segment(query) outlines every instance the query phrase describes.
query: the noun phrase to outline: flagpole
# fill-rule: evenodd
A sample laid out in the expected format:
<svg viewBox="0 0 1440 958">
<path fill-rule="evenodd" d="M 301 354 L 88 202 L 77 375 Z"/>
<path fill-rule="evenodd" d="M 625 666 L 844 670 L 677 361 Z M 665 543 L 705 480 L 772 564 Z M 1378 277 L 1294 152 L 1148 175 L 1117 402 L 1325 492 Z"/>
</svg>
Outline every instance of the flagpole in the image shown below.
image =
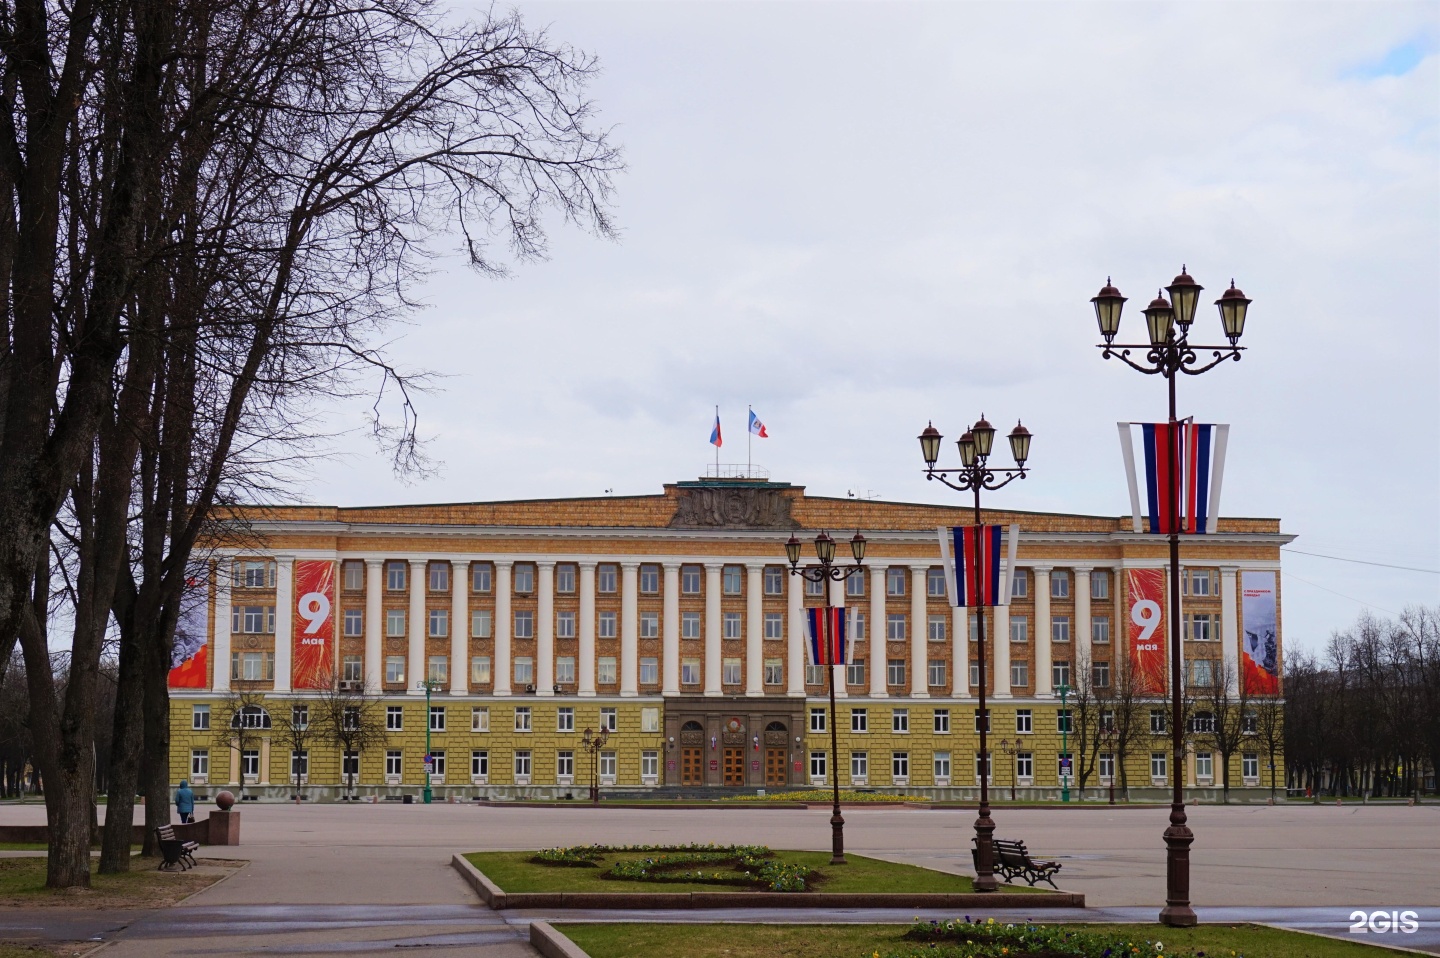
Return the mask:
<svg viewBox="0 0 1440 958">
<path fill-rule="evenodd" d="M 751 464 L 752 456 L 751 452 L 752 438 L 752 433 L 749 420 L 753 415 L 753 406 L 746 405 L 748 414 L 747 419 L 747 468 L 746 479 L 750 478 L 751 474 Z"/>
<path fill-rule="evenodd" d="M 715 477 L 718 479 L 720 475 L 719 472 L 719 457 L 720 447 L 718 443 L 715 446 Z M 719 425 L 718 404 L 715 407 L 715 414 L 717 429 Z"/>
</svg>

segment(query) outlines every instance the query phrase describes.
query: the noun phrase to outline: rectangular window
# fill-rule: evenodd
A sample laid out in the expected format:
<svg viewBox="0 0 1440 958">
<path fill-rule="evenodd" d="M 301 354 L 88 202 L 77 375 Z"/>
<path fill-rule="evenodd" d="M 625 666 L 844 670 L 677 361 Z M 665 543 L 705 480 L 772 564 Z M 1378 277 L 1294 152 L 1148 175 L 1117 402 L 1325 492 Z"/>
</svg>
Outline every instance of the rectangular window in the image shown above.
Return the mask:
<svg viewBox="0 0 1440 958">
<path fill-rule="evenodd" d="M 363 610 L 356 608 L 346 608 L 343 613 L 343 628 L 345 637 L 358 637 L 363 636 L 364 627 Z"/>
<path fill-rule="evenodd" d="M 1070 663 L 1067 661 L 1057 661 L 1052 664 L 1052 684 L 1054 688 L 1058 689 L 1062 686 L 1070 686 L 1071 682 Z"/>
<path fill-rule="evenodd" d="M 784 639 L 784 613 L 764 613 L 764 639 L 773 641 Z"/>
<path fill-rule="evenodd" d="M 269 560 L 242 560 L 233 563 L 233 581 L 235 587 L 257 589 L 276 588 L 276 562 Z"/>
<path fill-rule="evenodd" d="M 446 706 L 431 706 L 429 709 L 429 728 L 431 732 L 442 732 L 446 731 Z"/>
<path fill-rule="evenodd" d="M 653 685 L 659 683 L 658 657 L 642 657 L 639 661 L 639 673 L 638 680 L 640 685 Z"/>
<path fill-rule="evenodd" d="M 1016 730 L 1017 734 L 1027 734 L 1032 732 L 1033 728 L 1033 718 L 1031 709 L 1018 709 L 1016 713 Z"/>
<path fill-rule="evenodd" d="M 197 730 L 208 730 L 210 727 L 210 706 L 207 704 L 192 705 L 192 729 Z"/>
<path fill-rule="evenodd" d="M 1010 681 L 1012 688 L 1023 688 L 1028 687 L 1029 683 L 1028 678 L 1028 663 L 1024 662 L 1015 662 L 1011 664 L 1011 672 Z"/>
<path fill-rule="evenodd" d="M 727 685 L 738 685 L 742 682 L 741 675 L 741 659 L 734 657 L 728 657 L 723 659 L 722 666 L 722 684 Z"/>
<path fill-rule="evenodd" d="M 743 637 L 742 628 L 743 622 L 741 613 L 735 612 L 727 612 L 723 614 L 723 637 L 726 639 L 739 639 Z"/>
<path fill-rule="evenodd" d="M 981 717 L 981 713 L 978 708 L 973 711 L 974 729 L 977 733 L 980 729 Z M 990 711 L 987 707 L 985 711 L 985 729 L 988 735 L 991 729 L 991 718 Z"/>
<path fill-rule="evenodd" d="M 947 638 L 947 629 L 946 616 L 942 614 L 930 614 L 927 619 L 927 637 L 930 642 L 945 642 Z"/>
<path fill-rule="evenodd" d="M 386 633 L 388 637 L 404 637 L 406 633 L 406 609 L 386 609 Z"/>
<path fill-rule="evenodd" d="M 471 732 L 477 732 L 488 733 L 490 730 L 490 715 L 488 707 L 472 707 L 472 713 Z"/>
<path fill-rule="evenodd" d="M 978 660 L 971 660 L 969 670 L 969 684 L 972 689 L 978 689 L 980 684 L 980 670 Z"/>
<path fill-rule="evenodd" d="M 655 639 L 660 637 L 660 617 L 658 612 L 642 612 L 639 617 L 639 639 Z"/>
<path fill-rule="evenodd" d="M 1108 782 L 1114 778 L 1115 757 L 1113 753 L 1108 752 L 1104 752 L 1099 754 L 1098 773 L 1102 781 Z"/>
<path fill-rule="evenodd" d="M 738 596 L 742 594 L 744 573 L 744 567 L 737 565 L 725 565 L 722 572 L 722 595 Z"/>
<path fill-rule="evenodd" d="M 783 594 L 783 590 L 785 575 L 785 570 L 779 566 L 766 566 L 763 573 L 763 586 L 764 594 L 768 596 L 779 596 Z"/>
<path fill-rule="evenodd" d="M 613 733 L 618 730 L 618 710 L 613 707 L 602 707 L 600 710 L 600 721 L 599 726 L 601 730 L 605 730 Z"/>
<path fill-rule="evenodd" d="M 1150 727 L 1151 733 L 1157 735 L 1165 733 L 1167 728 L 1167 717 L 1165 711 L 1160 709 L 1151 709 L 1149 714 L 1150 718 Z"/>
<path fill-rule="evenodd" d="M 906 595 L 906 568 L 893 567 L 886 570 L 886 588 L 888 596 L 900 597 Z"/>
<path fill-rule="evenodd" d="M 428 589 L 432 592 L 441 592 L 448 591 L 450 587 L 450 566 L 448 562 L 430 562 L 427 567 L 428 577 Z"/>
<path fill-rule="evenodd" d="M 557 732 L 573 732 L 575 729 L 574 707 L 561 707 L 557 709 Z"/>
<path fill-rule="evenodd" d="M 867 779 L 868 775 L 868 753 L 861 751 L 851 752 L 851 775 L 852 781 L 863 781 Z"/>
<path fill-rule="evenodd" d="M 865 672 L 865 663 L 864 659 L 856 659 L 846 666 L 846 683 L 849 685 L 864 687 L 866 683 Z"/>
<path fill-rule="evenodd" d="M 1257 753 L 1242 753 L 1242 778 L 1248 780 L 1258 780 L 1259 776 L 1259 766 Z"/>
<path fill-rule="evenodd" d="M 805 581 L 805 596 L 818 596 L 824 595 L 824 582 L 807 577 Z"/>
<path fill-rule="evenodd" d="M 473 750 L 471 758 L 471 772 L 472 778 L 488 779 L 488 750 Z"/>
<path fill-rule="evenodd" d="M 683 658 L 681 662 L 681 681 L 682 685 L 698 685 L 700 682 L 700 658 Z"/>
<path fill-rule="evenodd" d="M 865 596 L 865 575 L 863 571 L 857 571 L 849 574 L 846 578 L 846 586 L 845 591 L 847 597 L 857 598 Z"/>
<path fill-rule="evenodd" d="M 868 713 L 866 708 L 852 708 L 850 712 L 851 724 L 851 733 L 863 733 L 868 732 Z"/>
<path fill-rule="evenodd" d="M 600 612 L 598 619 L 598 637 L 604 639 L 608 638 L 612 639 L 617 637 L 617 614 L 612 611 L 610 612 Z"/>
<path fill-rule="evenodd" d="M 574 772 L 574 750 L 563 750 L 557 752 L 556 775 L 563 785 L 573 780 Z"/>
<path fill-rule="evenodd" d="M 1021 568 L 1016 568 L 1011 575 L 1011 592 L 1012 598 L 1023 598 L 1028 596 L 1028 570 Z"/>
<path fill-rule="evenodd" d="M 572 611 L 562 611 L 557 613 L 555 634 L 557 639 L 572 639 L 576 637 L 576 613 Z"/>
<path fill-rule="evenodd" d="M 561 563 L 556 565 L 555 576 L 555 591 L 559 594 L 574 594 L 576 590 L 576 565 L 572 563 Z"/>
<path fill-rule="evenodd" d="M 365 565 L 363 561 L 350 560 L 342 563 L 343 589 L 347 591 L 360 591 L 365 588 L 364 573 Z"/>
<path fill-rule="evenodd" d="M 399 706 L 387 706 L 386 711 L 386 727 L 387 731 L 403 731 L 403 707 Z"/>
<path fill-rule="evenodd" d="M 765 685 L 777 686 L 783 684 L 783 671 L 782 658 L 766 658 L 763 664 L 763 680 Z"/>
<path fill-rule="evenodd" d="M 700 566 L 694 565 L 687 565 L 681 567 L 681 593 L 687 595 L 700 595 L 702 590 L 702 570 Z"/>
<path fill-rule="evenodd" d="M 682 612 L 681 617 L 681 639 L 699 639 L 701 635 L 701 618 L 699 612 Z"/>
<path fill-rule="evenodd" d="M 1190 684 L 1199 687 L 1209 687 L 1215 684 L 1215 660 L 1198 658 L 1189 660 L 1188 664 L 1190 672 Z"/>
<path fill-rule="evenodd" d="M 292 781 L 298 776 L 301 780 L 308 779 L 308 750 L 292 750 L 290 754 L 291 759 L 290 766 L 290 774 Z"/>
<path fill-rule="evenodd" d="M 1208 752 L 1195 752 L 1195 771 L 1197 779 L 1204 779 L 1208 780 L 1213 778 L 1213 760 L 1212 753 Z"/>
<path fill-rule="evenodd" d="M 476 638 L 492 638 L 493 614 L 491 610 L 471 610 L 471 637 Z"/>
<path fill-rule="evenodd" d="M 1206 613 L 1186 613 L 1183 620 L 1184 632 L 1184 639 L 1192 641 L 1215 641 L 1218 637 L 1218 630 L 1216 626 L 1216 616 Z"/>
<path fill-rule="evenodd" d="M 906 664 L 904 659 L 889 659 L 887 662 L 887 685 L 902 686 L 906 683 Z"/>
<path fill-rule="evenodd" d="M 534 679 L 533 662 L 533 657 L 516 657 L 513 661 L 513 683 L 518 686 L 525 686 L 533 684 Z"/>
<path fill-rule="evenodd" d="M 530 707 L 516 707 L 514 710 L 514 720 L 513 727 L 515 732 L 528 732 L 532 731 L 532 715 Z"/>
<path fill-rule="evenodd" d="M 403 773 L 403 754 L 401 750 L 387 750 L 386 757 L 385 773 L 388 778 L 399 779 Z"/>
<path fill-rule="evenodd" d="M 888 613 L 886 622 L 887 632 L 887 640 L 892 641 L 904 641 L 906 637 L 906 613 Z"/>
<path fill-rule="evenodd" d="M 1110 685 L 1110 662 L 1094 662 L 1092 665 L 1092 685 L 1096 688 L 1108 688 Z"/>
<path fill-rule="evenodd" d="M 1027 752 L 1021 752 L 1016 754 L 1016 767 L 1015 771 L 1018 779 L 1029 779 L 1033 780 L 1033 753 Z"/>
<path fill-rule="evenodd" d="M 1151 752 L 1151 775 L 1153 781 L 1161 781 L 1165 779 L 1167 774 L 1167 755 L 1163 752 Z"/>
<path fill-rule="evenodd" d="M 933 768 L 935 780 L 939 783 L 948 783 L 951 773 L 950 752 L 935 752 L 933 755 Z"/>
<path fill-rule="evenodd" d="M 1026 616 L 1022 615 L 1011 615 L 1009 624 L 1010 640 L 1013 643 L 1024 643 L 1028 641 L 1028 620 Z"/>
<path fill-rule="evenodd" d="M 651 564 L 640 565 L 639 574 L 639 591 L 643 594 L 658 594 L 660 590 L 660 583 L 661 573 L 660 566 Z"/>
<path fill-rule="evenodd" d="M 1110 641 L 1110 620 L 1108 616 L 1097 616 L 1092 619 L 1091 627 L 1092 633 L 1092 642 L 1095 644 L 1108 644 Z"/>
<path fill-rule="evenodd" d="M 618 590 L 618 566 L 611 564 L 600 564 L 597 569 L 597 592 L 605 594 L 615 594 Z"/>
<path fill-rule="evenodd" d="M 493 589 L 493 565 L 487 562 L 473 563 L 471 569 L 471 587 L 473 592 L 489 594 Z"/>
<path fill-rule="evenodd" d="M 941 659 L 932 659 L 928 661 L 928 677 L 927 684 L 931 687 L 941 687 L 945 686 L 947 679 L 947 664 L 945 660 Z"/>
<path fill-rule="evenodd" d="M 531 773 L 531 752 L 527 750 L 519 750 L 514 753 L 513 760 L 514 775 L 518 783 L 528 784 Z"/>
<path fill-rule="evenodd" d="M 1188 584 L 1185 594 L 1193 596 L 1208 596 L 1214 594 L 1213 581 L 1210 570 L 1189 570 L 1188 575 L 1182 580 L 1182 584 Z"/>
<path fill-rule="evenodd" d="M 1247 735 L 1253 735 L 1258 733 L 1258 716 L 1255 712 L 1247 711 L 1242 716 L 1242 734 Z"/>
<path fill-rule="evenodd" d="M 866 613 L 858 608 L 849 608 L 847 611 L 849 635 L 853 641 L 858 642 L 864 641 L 866 634 Z"/>
<path fill-rule="evenodd" d="M 1069 708 L 1058 710 L 1057 715 L 1057 731 L 1068 734 L 1074 732 L 1072 711 Z"/>
<path fill-rule="evenodd" d="M 386 590 L 394 592 L 404 591 L 407 587 L 408 569 L 408 562 L 395 560 L 386 562 Z"/>
<path fill-rule="evenodd" d="M 1053 571 L 1050 578 L 1052 598 L 1068 598 L 1070 595 L 1070 583 L 1069 572 L 1063 571 Z"/>
<path fill-rule="evenodd" d="M 1110 585 L 1109 573 L 1104 570 L 1095 570 L 1091 576 L 1091 598 L 1096 599 L 1109 599 Z"/>
<path fill-rule="evenodd" d="M 927 571 L 927 595 L 931 597 L 944 598 L 947 594 L 947 583 L 945 570 L 941 568 L 932 568 Z"/>
<path fill-rule="evenodd" d="M 530 594 L 534 592 L 535 565 L 530 563 L 516 563 L 513 569 L 513 592 L 517 594 Z"/>
<path fill-rule="evenodd" d="M 993 784 L 992 766 L 989 755 L 985 756 L 983 762 L 980 755 L 976 754 L 975 759 L 975 772 L 977 783 L 983 773 L 987 782 Z"/>
<path fill-rule="evenodd" d="M 395 655 L 385 657 L 385 680 L 387 684 L 403 684 L 405 680 L 405 670 L 406 660 L 404 656 Z"/>
<path fill-rule="evenodd" d="M 805 669 L 805 682 L 809 685 L 825 685 L 827 678 L 824 673 L 824 667 L 806 664 Z"/>
<path fill-rule="evenodd" d="M 1069 616 L 1054 616 L 1051 623 L 1052 633 L 1052 642 L 1061 643 L 1068 643 L 1071 639 L 1071 624 Z"/>
<path fill-rule="evenodd" d="M 826 753 L 822 751 L 812 751 L 810 755 L 809 767 L 812 781 L 823 781 L 827 775 L 826 768 L 827 764 L 826 757 Z"/>
<path fill-rule="evenodd" d="M 291 710 L 291 724 L 292 728 L 303 731 L 309 728 L 309 705 L 292 705 Z"/>
<path fill-rule="evenodd" d="M 518 639 L 528 639 L 534 637 L 534 612 L 527 610 L 516 610 L 514 616 L 513 638 Z"/>
<path fill-rule="evenodd" d="M 190 775 L 192 779 L 204 780 L 208 777 L 209 761 L 209 754 L 208 749 L 193 749 L 191 753 Z"/>
<path fill-rule="evenodd" d="M 659 767 L 658 750 L 646 750 L 641 752 L 641 770 L 642 782 L 652 782 L 658 779 Z"/>
<path fill-rule="evenodd" d="M 812 733 L 823 733 L 827 731 L 827 713 L 825 708 L 811 708 L 809 714 L 809 728 Z"/>
<path fill-rule="evenodd" d="M 617 659 L 613 656 L 600 656 L 597 661 L 598 684 L 605 685 L 614 685 L 617 681 Z"/>
<path fill-rule="evenodd" d="M 641 709 L 641 733 L 658 733 L 660 730 L 660 709 L 657 707 L 645 707 Z"/>
<path fill-rule="evenodd" d="M 1109 709 L 1101 710 L 1099 724 L 1099 731 L 1102 733 L 1107 733 L 1115 731 L 1115 714 L 1113 710 Z"/>
<path fill-rule="evenodd" d="M 274 606 L 236 606 L 232 608 L 231 622 L 232 632 L 246 634 L 274 634 Z"/>
<path fill-rule="evenodd" d="M 491 683 L 491 661 L 489 656 L 473 656 L 471 660 L 471 685 L 487 685 Z"/>
<path fill-rule="evenodd" d="M 908 734 L 909 730 L 909 720 L 908 709 L 897 708 L 892 711 L 892 732 L 899 734 Z"/>
<path fill-rule="evenodd" d="M 428 609 L 428 637 L 433 638 L 445 638 L 449 636 L 449 609 Z"/>
</svg>

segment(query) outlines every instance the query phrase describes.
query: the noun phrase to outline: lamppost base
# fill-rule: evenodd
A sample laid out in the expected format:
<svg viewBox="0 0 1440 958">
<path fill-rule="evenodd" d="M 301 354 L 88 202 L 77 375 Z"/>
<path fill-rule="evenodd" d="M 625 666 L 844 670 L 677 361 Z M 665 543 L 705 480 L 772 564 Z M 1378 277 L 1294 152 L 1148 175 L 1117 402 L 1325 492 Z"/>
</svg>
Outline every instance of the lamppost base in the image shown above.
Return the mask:
<svg viewBox="0 0 1440 958">
<path fill-rule="evenodd" d="M 1189 848 L 1194 839 L 1193 834 L 1184 822 L 1184 811 L 1183 806 L 1172 810 L 1172 824 L 1165 830 L 1164 837 L 1167 847 L 1167 904 L 1159 914 L 1159 921 L 1163 924 L 1174 927 L 1194 927 L 1199 921 L 1189 901 Z"/>
<path fill-rule="evenodd" d="M 423 804 L 432 804 L 432 789 L 428 786 L 423 789 Z"/>
<path fill-rule="evenodd" d="M 989 814 L 989 809 L 987 805 L 981 809 L 974 825 L 977 837 L 978 861 L 977 874 L 972 886 L 976 892 L 995 892 L 999 890 L 1000 885 L 993 871 L 993 834 L 996 826 Z"/>
<path fill-rule="evenodd" d="M 832 858 L 829 864 L 836 865 L 843 865 L 847 863 L 844 853 L 843 831 L 844 823 L 843 817 L 837 809 L 833 814 L 831 819 L 832 831 Z"/>
</svg>

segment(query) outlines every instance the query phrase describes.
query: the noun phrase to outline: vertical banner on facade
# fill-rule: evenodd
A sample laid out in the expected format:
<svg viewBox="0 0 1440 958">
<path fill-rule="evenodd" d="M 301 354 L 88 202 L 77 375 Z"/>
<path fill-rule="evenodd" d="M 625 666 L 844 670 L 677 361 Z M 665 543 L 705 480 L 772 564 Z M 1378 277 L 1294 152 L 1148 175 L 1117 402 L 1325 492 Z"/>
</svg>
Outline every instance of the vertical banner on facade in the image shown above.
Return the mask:
<svg viewBox="0 0 1440 958">
<path fill-rule="evenodd" d="M 334 607 L 334 563 L 326 560 L 302 560 L 295 563 L 295 584 L 294 635 L 292 665 L 292 688 L 297 689 L 315 689 L 327 687 L 332 677 L 334 625 L 332 611 Z"/>
<path fill-rule="evenodd" d="M 1126 571 L 1129 648 L 1136 693 L 1142 695 L 1161 695 L 1166 689 L 1165 573 L 1160 569 L 1130 569 Z"/>
<path fill-rule="evenodd" d="M 207 654 L 209 595 L 207 578 L 204 574 L 188 577 L 181 598 L 181 609 L 177 624 L 172 648 L 171 663 L 172 667 L 168 677 L 168 685 L 172 688 L 204 688 L 208 686 Z"/>
<path fill-rule="evenodd" d="M 1276 574 L 1272 571 L 1246 571 L 1242 573 L 1242 599 L 1241 603 L 1242 629 L 1243 680 L 1249 695 L 1274 695 L 1279 693 L 1279 669 L 1276 588 Z"/>
</svg>

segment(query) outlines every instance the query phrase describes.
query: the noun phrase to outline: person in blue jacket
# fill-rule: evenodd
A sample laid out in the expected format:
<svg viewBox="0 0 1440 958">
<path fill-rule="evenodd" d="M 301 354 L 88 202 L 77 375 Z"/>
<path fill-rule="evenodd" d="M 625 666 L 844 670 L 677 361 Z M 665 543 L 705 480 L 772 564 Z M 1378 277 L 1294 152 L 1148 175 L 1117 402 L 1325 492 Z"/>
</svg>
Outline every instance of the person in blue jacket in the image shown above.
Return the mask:
<svg viewBox="0 0 1440 958">
<path fill-rule="evenodd" d="M 194 821 L 193 817 L 195 798 L 193 791 L 189 788 L 187 780 L 182 780 L 175 794 L 175 805 L 181 823 L 189 823 Z"/>
</svg>

